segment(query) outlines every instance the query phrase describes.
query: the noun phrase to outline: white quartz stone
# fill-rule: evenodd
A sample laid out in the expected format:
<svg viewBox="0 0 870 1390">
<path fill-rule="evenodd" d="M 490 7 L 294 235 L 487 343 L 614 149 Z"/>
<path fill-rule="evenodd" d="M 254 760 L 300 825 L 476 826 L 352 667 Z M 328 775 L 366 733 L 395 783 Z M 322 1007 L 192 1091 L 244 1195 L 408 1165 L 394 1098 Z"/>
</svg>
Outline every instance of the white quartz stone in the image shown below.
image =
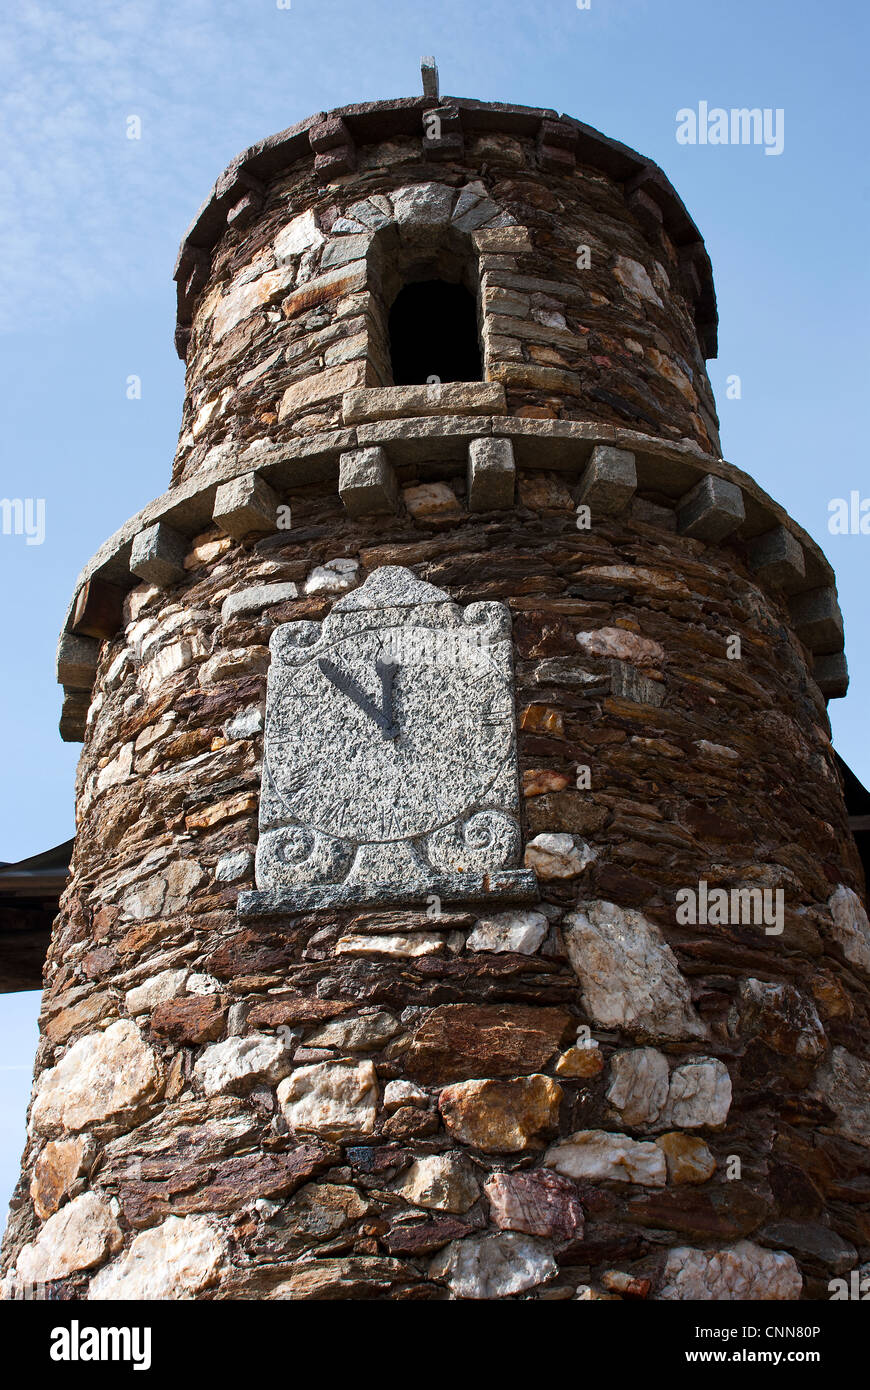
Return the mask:
<svg viewBox="0 0 870 1390">
<path fill-rule="evenodd" d="M 763 1300 L 785 1301 L 799 1299 L 802 1288 L 802 1277 L 794 1258 L 785 1252 L 767 1250 L 747 1240 L 742 1240 L 730 1248 L 707 1251 L 690 1247 L 677 1247 L 669 1251 L 660 1288 L 656 1297 L 665 1300 L 746 1301 Z"/>
<path fill-rule="evenodd" d="M 150 694 L 173 676 L 187 669 L 197 661 L 207 656 L 207 647 L 202 638 L 195 635 L 183 637 L 162 647 L 154 656 L 141 667 L 138 679 L 140 685 L 146 694 Z"/>
<path fill-rule="evenodd" d="M 364 1137 L 374 1132 L 379 1091 L 376 1072 L 371 1062 L 365 1061 L 359 1063 L 336 1061 L 299 1067 L 278 1086 L 277 1095 L 287 1123 L 294 1132 L 301 1134 L 312 1133 L 334 1138 Z"/>
<path fill-rule="evenodd" d="M 527 843 L 525 854 L 525 866 L 535 871 L 539 879 L 548 880 L 569 879 L 577 877 L 597 858 L 596 853 L 584 840 L 566 833 L 544 833 L 537 835 Z"/>
<path fill-rule="evenodd" d="M 192 973 L 187 979 L 187 990 L 189 994 L 202 996 L 219 993 L 223 987 L 218 979 L 206 973 Z"/>
<path fill-rule="evenodd" d="M 415 1160 L 396 1183 L 394 1188 L 410 1202 L 421 1207 L 446 1211 L 457 1214 L 464 1212 L 475 1203 L 480 1193 L 480 1185 L 469 1161 L 461 1152 L 424 1155 Z"/>
<path fill-rule="evenodd" d="M 660 307 L 662 302 L 655 290 L 649 275 L 644 266 L 635 260 L 618 254 L 615 259 L 613 273 L 616 279 L 626 288 Z"/>
<path fill-rule="evenodd" d="M 357 572 L 359 568 L 359 561 L 341 558 L 329 561 L 324 566 L 316 567 L 305 580 L 304 590 L 307 595 L 322 593 L 341 593 L 353 588 L 357 581 Z"/>
<path fill-rule="evenodd" d="M 588 901 L 579 912 L 566 916 L 562 928 L 570 963 L 581 982 L 585 1006 L 596 1023 L 605 1028 L 622 1028 L 641 1040 L 706 1038 L 706 1028 L 693 1007 L 689 986 L 658 926 L 637 910 L 622 908 L 607 901 Z"/>
<path fill-rule="evenodd" d="M 238 1091 L 252 1081 L 275 1082 L 285 1076 L 291 1064 L 291 1059 L 281 1038 L 268 1034 L 253 1033 L 231 1037 L 207 1047 L 195 1063 L 194 1074 L 207 1095 Z"/>
<path fill-rule="evenodd" d="M 383 1103 L 384 1109 L 390 1112 L 405 1106 L 413 1106 L 419 1108 L 429 1108 L 429 1096 L 421 1087 L 412 1082 L 405 1080 L 392 1080 L 385 1085 L 383 1096 Z"/>
<path fill-rule="evenodd" d="M 190 1215 L 183 1217 L 171 1216 L 154 1228 L 140 1232 L 123 1255 L 99 1272 L 91 1282 L 88 1295 L 90 1300 L 189 1300 L 216 1283 L 227 1252 L 226 1238 L 219 1224 L 210 1216 Z"/>
<path fill-rule="evenodd" d="M 98 774 L 96 780 L 96 791 L 102 791 L 126 781 L 131 774 L 134 754 L 134 746 L 132 742 L 123 745 L 115 757 L 105 764 Z"/>
<path fill-rule="evenodd" d="M 547 934 L 549 927 L 548 919 L 542 913 L 531 910 L 518 910 L 500 913 L 477 921 L 473 930 L 466 940 L 466 948 L 472 952 L 533 954 L 537 951 Z"/>
<path fill-rule="evenodd" d="M 262 732 L 264 725 L 264 716 L 261 707 L 253 707 L 246 710 L 241 711 L 224 725 L 223 732 L 226 738 L 234 741 L 253 737 Z"/>
<path fill-rule="evenodd" d="M 276 259 L 281 262 L 320 245 L 325 241 L 325 237 L 318 227 L 314 212 L 310 210 L 294 218 L 281 229 L 275 239 L 274 247 Z"/>
<path fill-rule="evenodd" d="M 642 1048 L 614 1054 L 611 1063 L 611 1082 L 607 1095 L 608 1101 L 618 1113 L 623 1123 L 630 1127 L 653 1125 L 660 1117 L 667 1102 L 669 1083 L 669 1070 L 667 1058 L 655 1048 Z"/>
<path fill-rule="evenodd" d="M 158 1004 L 173 998 L 184 992 L 188 972 L 185 968 L 165 970 L 151 977 L 139 985 L 127 991 L 125 998 L 125 1006 L 129 1014 L 133 1015 L 148 1012 Z"/>
<path fill-rule="evenodd" d="M 453 1242 L 435 1256 L 430 1265 L 430 1278 L 444 1280 L 456 1299 L 491 1299 L 508 1297 L 538 1286 L 554 1277 L 558 1267 L 546 1242 L 524 1234 L 509 1231 L 497 1234 L 475 1235 Z"/>
<path fill-rule="evenodd" d="M 576 1180 L 628 1182 L 651 1186 L 665 1186 L 667 1179 L 665 1154 L 652 1142 L 636 1141 L 625 1135 L 598 1130 L 578 1131 L 550 1147 L 543 1158 L 544 1165 Z"/>
<path fill-rule="evenodd" d="M 89 1034 L 75 1042 L 55 1066 L 43 1073 L 37 1082 L 30 1123 L 34 1132 L 47 1133 L 59 1130 L 78 1131 L 98 1122 L 134 1114 L 158 1095 L 161 1079 L 157 1058 L 144 1041 L 136 1024 L 127 1018 L 110 1025 L 105 1031 Z"/>
<path fill-rule="evenodd" d="M 411 958 L 438 954 L 443 951 L 446 943 L 444 935 L 436 932 L 417 931 L 400 934 L 350 934 L 340 937 L 335 948 L 335 955 L 385 955 L 400 958 Z"/>
<path fill-rule="evenodd" d="M 845 958 L 865 971 L 870 974 L 870 922 L 863 904 L 855 892 L 844 885 L 839 885 L 829 899 L 828 905 L 832 915 L 833 923 L 832 936 L 841 945 Z"/>
<path fill-rule="evenodd" d="M 657 642 L 625 629 L 614 627 L 606 627 L 596 630 L 576 633 L 576 640 L 586 653 L 593 656 L 610 657 L 640 665 L 658 665 L 665 660 L 665 652 L 661 645 Z"/>
<path fill-rule="evenodd" d="M 72 1273 L 93 1267 L 122 1245 L 122 1233 L 108 1202 L 93 1192 L 85 1192 L 62 1207 L 43 1224 L 34 1241 L 21 1248 L 16 1264 L 17 1278 L 27 1284 L 35 1284 L 63 1278 Z"/>
<path fill-rule="evenodd" d="M 707 1057 L 697 1057 L 675 1069 L 671 1075 L 668 1100 L 663 1122 L 666 1126 L 684 1129 L 707 1127 L 717 1129 L 725 1126 L 732 1098 L 732 1084 L 727 1067 L 718 1059 Z"/>
</svg>

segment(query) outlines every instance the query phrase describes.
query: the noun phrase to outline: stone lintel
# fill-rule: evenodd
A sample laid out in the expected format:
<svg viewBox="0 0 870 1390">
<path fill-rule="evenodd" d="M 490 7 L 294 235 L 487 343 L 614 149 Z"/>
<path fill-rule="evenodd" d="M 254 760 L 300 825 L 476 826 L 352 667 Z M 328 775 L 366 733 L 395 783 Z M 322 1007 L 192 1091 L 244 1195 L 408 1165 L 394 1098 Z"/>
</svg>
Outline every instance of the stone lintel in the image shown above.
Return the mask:
<svg viewBox="0 0 870 1390">
<path fill-rule="evenodd" d="M 339 494 L 349 514 L 355 516 L 397 511 L 399 507 L 399 493 L 397 477 L 384 448 L 378 446 L 341 453 L 339 465 Z"/>
<path fill-rule="evenodd" d="M 791 601 L 789 607 L 794 628 L 801 641 L 812 651 L 824 654 L 840 652 L 843 648 L 843 623 L 835 589 L 831 587 L 821 587 L 796 595 Z"/>
<path fill-rule="evenodd" d="M 814 662 L 813 677 L 826 699 L 844 698 L 847 693 L 849 685 L 849 674 L 845 652 L 833 652 L 816 655 Z"/>
<path fill-rule="evenodd" d="M 487 874 L 477 873 L 445 874 L 426 885 L 392 889 L 383 885 L 339 884 L 303 885 L 293 888 L 243 891 L 238 897 L 238 915 L 244 917 L 263 917 L 328 908 L 374 905 L 410 905 L 427 902 L 434 893 L 444 902 L 473 902 L 483 904 L 499 902 L 528 903 L 538 899 L 537 877 L 532 870 L 501 870 Z M 433 929 L 437 930 L 437 919 L 433 919 Z"/>
<path fill-rule="evenodd" d="M 161 587 L 168 587 L 185 577 L 184 560 L 188 547 L 188 541 L 165 523 L 156 523 L 140 532 L 133 541 L 130 562 L 131 573 L 146 582 Z"/>
<path fill-rule="evenodd" d="M 277 528 L 279 498 L 270 486 L 252 471 L 219 486 L 216 493 L 213 514 L 214 521 L 225 533 L 238 540 L 252 534 L 269 534 Z"/>
<path fill-rule="evenodd" d="M 487 436 L 471 440 L 468 452 L 468 486 L 467 490 L 469 511 L 482 512 L 510 509 L 514 503 L 516 471 L 512 441 L 508 439 L 498 439 Z"/>
<path fill-rule="evenodd" d="M 576 497 L 578 505 L 583 504 L 590 506 L 593 521 L 599 516 L 615 516 L 627 509 L 637 489 L 637 474 L 635 456 L 631 452 L 605 445 L 597 445 L 593 450 L 588 464 L 581 478 Z"/>
<path fill-rule="evenodd" d="M 389 419 L 420 416 L 505 414 L 507 410 L 505 388 L 501 383 L 480 382 L 476 383 L 447 383 L 432 386 L 422 385 L 400 387 L 360 388 L 345 393 L 342 402 L 344 424 L 377 422 Z"/>
<path fill-rule="evenodd" d="M 680 499 L 677 510 L 677 527 L 680 532 L 690 537 L 710 542 L 718 542 L 734 532 L 745 521 L 745 509 L 742 491 L 736 484 L 708 473 L 687 493 Z"/>
<path fill-rule="evenodd" d="M 100 640 L 66 632 L 61 635 L 57 653 L 57 681 L 71 692 L 83 691 L 91 692 L 99 659 L 101 644 Z"/>
<path fill-rule="evenodd" d="M 783 526 L 778 525 L 752 542 L 749 552 L 749 566 L 758 577 L 778 588 L 787 589 L 798 586 L 807 573 L 803 548 L 793 535 Z"/>
</svg>

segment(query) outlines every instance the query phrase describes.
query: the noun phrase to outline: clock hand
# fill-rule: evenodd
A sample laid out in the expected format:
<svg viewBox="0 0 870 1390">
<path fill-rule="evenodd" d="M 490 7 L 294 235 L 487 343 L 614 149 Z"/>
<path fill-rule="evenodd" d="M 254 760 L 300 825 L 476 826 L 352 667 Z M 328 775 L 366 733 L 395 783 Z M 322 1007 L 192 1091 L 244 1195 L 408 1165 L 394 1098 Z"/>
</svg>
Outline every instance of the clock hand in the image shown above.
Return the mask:
<svg viewBox="0 0 870 1390">
<path fill-rule="evenodd" d="M 399 668 L 398 663 L 382 661 L 379 658 L 376 662 L 376 671 L 381 680 L 383 708 L 385 720 L 389 729 L 389 737 L 394 738 L 398 736 L 399 730 L 395 715 L 394 694 L 394 680 Z"/>
<path fill-rule="evenodd" d="M 356 704 L 382 731 L 387 738 L 394 738 L 392 719 L 388 719 L 376 706 L 349 675 L 328 659 L 319 659 L 318 665 L 323 674 L 344 694 Z"/>
</svg>

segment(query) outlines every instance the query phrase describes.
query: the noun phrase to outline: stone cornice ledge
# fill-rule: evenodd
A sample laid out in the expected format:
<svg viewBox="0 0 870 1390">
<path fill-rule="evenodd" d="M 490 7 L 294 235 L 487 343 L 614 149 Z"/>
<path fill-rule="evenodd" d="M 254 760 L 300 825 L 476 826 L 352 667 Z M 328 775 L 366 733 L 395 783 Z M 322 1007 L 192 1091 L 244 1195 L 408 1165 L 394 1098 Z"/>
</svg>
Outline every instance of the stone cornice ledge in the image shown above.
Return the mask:
<svg viewBox="0 0 870 1390">
<path fill-rule="evenodd" d="M 186 479 L 146 506 L 108 539 L 82 570 L 64 622 L 58 654 L 58 680 L 77 709 L 63 736 L 81 737 L 87 682 L 80 678 L 71 683 L 64 651 L 77 632 L 75 615 L 83 590 L 95 581 L 125 593 L 143 581 L 130 570 L 134 540 L 159 524 L 188 540 L 213 524 L 218 488 L 235 480 L 258 479 L 281 500 L 292 501 L 293 489 L 315 482 L 333 482 L 338 489 L 341 455 L 356 450 L 382 449 L 401 482 L 413 477 L 434 478 L 463 464 L 472 440 L 489 437 L 510 441 L 517 469 L 558 471 L 581 478 L 598 446 L 624 451 L 634 457 L 637 491 L 651 493 L 675 507 L 706 478 L 720 479 L 741 493 L 743 518 L 728 528 L 727 540 L 791 550 L 785 580 L 779 555 L 757 567 L 762 583 L 768 578 L 794 602 L 806 604 L 825 594 L 826 610 L 822 618 L 807 616 L 805 646 L 824 661 L 826 673 L 816 678 L 827 699 L 845 695 L 847 680 L 842 653 L 842 619 L 837 608 L 834 572 L 818 544 L 748 475 L 723 459 L 705 454 L 692 442 L 675 442 L 599 422 L 542 420 L 495 414 L 433 414 L 363 421 L 338 430 L 304 435 L 280 445 L 254 443 L 213 470 Z M 360 409 L 345 397 L 345 418 Z"/>
</svg>

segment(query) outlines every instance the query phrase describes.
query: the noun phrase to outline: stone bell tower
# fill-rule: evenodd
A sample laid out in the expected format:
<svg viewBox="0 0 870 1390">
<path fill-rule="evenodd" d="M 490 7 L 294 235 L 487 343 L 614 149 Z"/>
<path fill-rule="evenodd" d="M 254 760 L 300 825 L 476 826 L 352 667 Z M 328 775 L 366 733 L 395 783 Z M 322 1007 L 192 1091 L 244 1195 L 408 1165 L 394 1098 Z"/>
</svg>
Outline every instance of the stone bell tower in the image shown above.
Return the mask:
<svg viewBox="0 0 870 1390">
<path fill-rule="evenodd" d="M 825 708 L 848 684 L 834 577 L 820 548 L 721 450 L 705 359 L 717 351 L 711 264 L 691 218 L 661 170 L 629 149 L 554 111 L 439 97 L 434 66 L 425 64 L 423 96 L 323 112 L 244 151 L 220 177 L 180 248 L 176 345 L 188 368 L 183 422 L 169 490 L 115 534 L 84 569 L 61 637 L 62 737 L 81 741 L 75 858 L 49 952 L 28 1142 L 5 1243 L 5 1286 L 76 1298 L 829 1298 L 829 1282 L 870 1260 L 870 931 Z"/>
</svg>

